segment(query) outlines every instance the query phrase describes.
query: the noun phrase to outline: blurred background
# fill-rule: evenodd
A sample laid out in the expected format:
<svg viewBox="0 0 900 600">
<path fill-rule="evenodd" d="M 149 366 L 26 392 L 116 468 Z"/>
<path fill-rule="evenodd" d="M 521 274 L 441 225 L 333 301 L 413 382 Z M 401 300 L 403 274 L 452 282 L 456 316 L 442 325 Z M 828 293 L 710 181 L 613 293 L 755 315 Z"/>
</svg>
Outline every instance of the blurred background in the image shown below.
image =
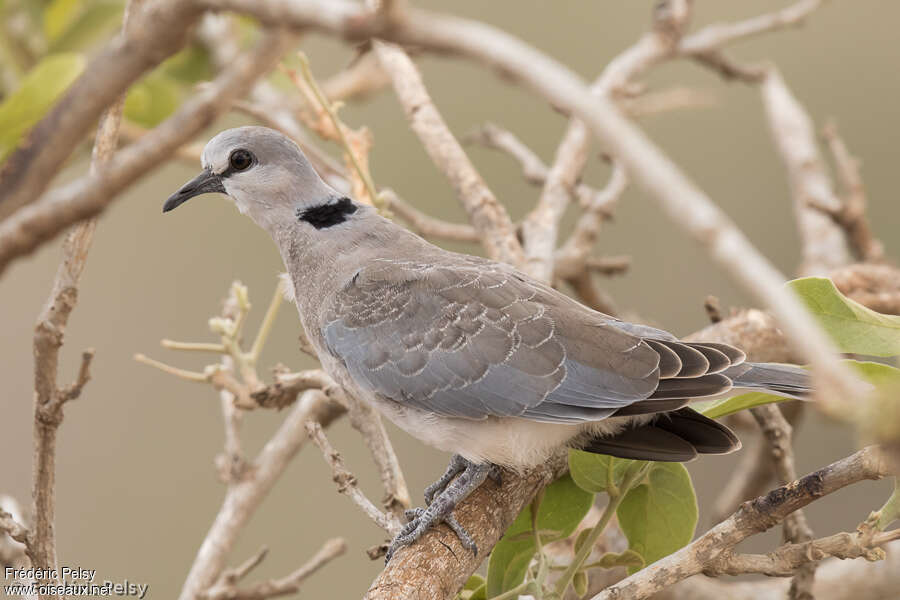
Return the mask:
<svg viewBox="0 0 900 600">
<path fill-rule="evenodd" d="M 210 387 L 184 382 L 133 361 L 136 352 L 199 371 L 208 360 L 161 349 L 158 340 L 215 341 L 205 325 L 235 278 L 249 286 L 253 306 L 247 331 L 255 332 L 283 266 L 271 240 L 222 197 L 200 197 L 171 215 L 161 215 L 162 201 L 200 168 L 174 160 L 135 185 L 102 216 L 62 352 L 61 380 L 73 379 L 82 348 L 96 348 L 92 379 L 81 398 L 68 406 L 58 442 L 57 527 L 60 563 L 98 570 L 98 578 L 150 583 L 149 598 L 174 598 L 225 493 L 212 464 L 223 443 L 219 399 Z M 766 35 L 735 46 L 728 53 L 743 60 L 772 60 L 820 127 L 833 116 L 852 152 L 863 160 L 871 221 L 893 260 L 900 258 L 900 211 L 896 191 L 896 143 L 900 138 L 900 51 L 895 40 L 900 4 L 887 0 L 826 3 L 803 28 Z M 722 81 L 717 75 L 685 61 L 656 68 L 648 81 L 654 89 L 677 83 L 710 93 L 716 101 L 711 107 L 671 112 L 641 120 L 646 131 L 734 219 L 753 242 L 790 278 L 800 258 L 786 176 L 769 135 L 757 88 Z M 383 540 L 382 533 L 346 498 L 338 495 L 317 449 L 303 449 L 246 529 L 230 560 L 235 565 L 267 544 L 271 553 L 252 579 L 285 574 L 306 560 L 328 536 L 346 536 L 350 552 L 303 585 L 306 597 L 359 597 L 383 565 L 369 560 L 363 550 Z M 632 187 L 622 198 L 613 223 L 604 227 L 597 252 L 632 256 L 632 267 L 625 276 L 600 282 L 622 309 L 683 336 L 707 324 L 703 298 L 714 293 L 726 307 L 752 303 L 658 209 L 654 201 Z M 421 0 L 415 4 L 483 19 L 530 42 L 590 79 L 647 29 L 653 2 L 573 1 L 441 2 Z M 49 291 L 61 250 L 56 242 L 10 267 L 0 281 L 0 489 L 27 505 L 31 491 L 32 325 Z M 549 164 L 568 120 L 542 101 L 473 64 L 427 56 L 417 59 L 436 104 L 458 136 L 490 120 L 513 131 Z M 465 220 L 452 191 L 409 130 L 396 99 L 388 89 L 363 104 L 349 104 L 341 113 L 349 126 L 367 125 L 373 131 L 372 173 L 377 183 L 392 188 L 423 211 L 454 221 Z M 856 485 L 812 505 L 807 514 L 820 535 L 852 528 L 887 497 L 886 482 Z M 526 183 L 509 157 L 473 146 L 469 153 L 488 184 L 517 220 L 533 205 L 540 191 Z M 809 412 L 797 435 L 798 470 L 804 473 L 843 456 L 856 448 L 852 433 Z M 390 432 L 416 504 L 423 488 L 441 473 L 448 458 L 392 427 Z M 298 320 L 292 307 L 285 306 L 263 355 L 261 369 L 281 362 L 296 370 L 313 365 L 297 348 Z M 330 428 L 329 437 L 373 500 L 382 492 L 360 438 L 343 419 Z M 699 493 L 701 525 L 739 456 L 707 457 L 689 466 Z M 787 2 L 696 1 L 694 28 L 710 22 L 737 19 L 783 7 Z M 337 41 L 310 35 L 301 42 L 320 80 L 346 66 L 354 51 Z M 255 411 L 245 419 L 245 449 L 251 457 L 283 419 L 283 413 Z M 594 156 L 585 180 L 602 186 L 609 169 Z M 59 182 L 87 172 L 86 152 L 59 175 Z M 754 538 L 746 547 L 764 551 L 780 533 Z M 230 115 L 207 133 L 249 121 Z"/>
</svg>

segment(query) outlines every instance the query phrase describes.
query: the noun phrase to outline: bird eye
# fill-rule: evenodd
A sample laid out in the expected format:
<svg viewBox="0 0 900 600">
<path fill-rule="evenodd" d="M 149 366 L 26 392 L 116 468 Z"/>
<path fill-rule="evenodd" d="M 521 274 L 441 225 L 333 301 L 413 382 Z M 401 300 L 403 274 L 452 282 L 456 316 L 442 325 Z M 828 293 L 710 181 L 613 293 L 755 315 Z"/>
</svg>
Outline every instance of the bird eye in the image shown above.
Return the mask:
<svg viewBox="0 0 900 600">
<path fill-rule="evenodd" d="M 254 158 L 253 154 L 246 150 L 242 149 L 237 149 L 230 154 L 229 161 L 231 168 L 237 171 L 243 171 L 251 167 L 254 162 Z"/>
</svg>

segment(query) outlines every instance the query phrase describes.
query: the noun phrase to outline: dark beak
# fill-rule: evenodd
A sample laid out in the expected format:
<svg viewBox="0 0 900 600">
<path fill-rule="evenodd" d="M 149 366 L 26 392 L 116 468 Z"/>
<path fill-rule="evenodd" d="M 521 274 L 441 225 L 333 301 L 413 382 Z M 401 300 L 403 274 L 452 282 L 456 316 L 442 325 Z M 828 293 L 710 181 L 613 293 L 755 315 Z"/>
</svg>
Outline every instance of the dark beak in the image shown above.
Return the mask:
<svg viewBox="0 0 900 600">
<path fill-rule="evenodd" d="M 177 207 L 191 198 L 202 194 L 215 192 L 222 193 L 226 193 L 220 176 L 214 173 L 209 169 L 205 169 L 199 175 L 182 186 L 178 191 L 168 198 L 163 207 L 163 213 L 167 212 Z"/>
</svg>

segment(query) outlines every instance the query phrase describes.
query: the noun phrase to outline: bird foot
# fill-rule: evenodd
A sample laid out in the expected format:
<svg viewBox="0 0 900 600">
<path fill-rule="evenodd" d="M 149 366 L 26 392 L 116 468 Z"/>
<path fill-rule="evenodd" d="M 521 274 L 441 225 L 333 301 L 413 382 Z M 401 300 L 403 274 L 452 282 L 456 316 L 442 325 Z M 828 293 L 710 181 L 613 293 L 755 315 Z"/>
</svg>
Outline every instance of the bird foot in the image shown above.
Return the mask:
<svg viewBox="0 0 900 600">
<path fill-rule="evenodd" d="M 409 521 L 391 543 L 386 554 L 386 562 L 389 562 L 396 551 L 417 541 L 433 526 L 442 523 L 446 523 L 459 539 L 463 547 L 477 555 L 477 546 L 473 538 L 458 521 L 453 514 L 454 508 L 463 500 L 489 476 L 500 471 L 495 465 L 473 463 L 455 455 L 446 473 L 434 484 L 426 490 L 427 507 L 408 510 L 406 514 Z"/>
</svg>

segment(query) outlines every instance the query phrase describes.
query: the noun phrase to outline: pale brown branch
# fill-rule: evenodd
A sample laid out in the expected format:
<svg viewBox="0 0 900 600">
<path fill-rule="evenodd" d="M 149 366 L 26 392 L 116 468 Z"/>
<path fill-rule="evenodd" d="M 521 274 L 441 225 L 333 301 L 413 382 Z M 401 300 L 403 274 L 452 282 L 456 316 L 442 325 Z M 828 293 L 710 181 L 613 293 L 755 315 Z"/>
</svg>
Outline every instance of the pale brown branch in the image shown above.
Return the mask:
<svg viewBox="0 0 900 600">
<path fill-rule="evenodd" d="M 779 484 L 784 485 L 797 478 L 792 444 L 793 428 L 776 405 L 770 404 L 752 408 L 751 413 L 759 425 L 771 453 L 771 461 Z M 796 566 L 788 596 L 793 600 L 808 600 L 812 598 L 811 593 L 814 581 L 816 566 L 814 559 Z M 783 541 L 797 544 L 809 542 L 813 539 L 813 532 L 809 525 L 804 512 L 800 509 L 790 514 L 784 519 L 783 532 Z"/>
<path fill-rule="evenodd" d="M 853 533 L 843 532 L 801 543 L 786 544 L 767 554 L 740 554 L 729 551 L 723 552 L 713 563 L 704 569 L 704 574 L 713 576 L 725 574 L 730 575 L 739 575 L 756 573 L 778 577 L 789 577 L 796 574 L 799 570 L 809 566 L 814 566 L 820 561 L 828 557 L 843 559 L 863 558 L 872 562 L 884 559 L 884 553 L 880 547 L 900 538 L 900 529 L 873 534 L 859 531 Z M 813 580 L 809 580 L 809 587 L 804 590 L 804 596 L 795 595 L 793 583 L 789 597 L 799 597 L 812 598 Z"/>
<path fill-rule="evenodd" d="M 480 242 L 481 238 L 478 232 L 470 225 L 447 222 L 433 217 L 419 210 L 399 197 L 392 189 L 382 189 L 380 193 L 387 203 L 389 209 L 406 221 L 412 230 L 426 237 L 465 242 Z"/>
<path fill-rule="evenodd" d="M 494 546 L 522 508 L 547 484 L 559 477 L 565 470 L 565 459 L 561 458 L 523 475 L 503 471 L 501 488 L 489 481 L 482 485 L 455 509 L 455 516 L 472 536 L 480 550 L 478 556 L 462 547 L 456 535 L 448 528 L 443 526 L 432 529 L 415 544 L 398 550 L 390 562 L 374 581 L 365 596 L 366 600 L 390 600 L 401 598 L 451 599 L 482 561 L 486 552 Z"/>
<path fill-rule="evenodd" d="M 78 224 L 67 234 L 62 247 L 63 254 L 48 298 L 38 318 L 33 341 L 35 394 L 34 399 L 32 510 L 35 517 L 28 548 L 33 567 L 40 569 L 56 569 L 58 564 L 55 534 L 55 451 L 57 431 L 63 419 L 63 405 L 79 396 L 90 378 L 90 366 L 95 352 L 90 349 L 83 352 L 80 368 L 75 381 L 68 386 L 60 387 L 58 381 L 59 355 L 69 317 L 77 302 L 79 281 L 84 270 L 97 222 L 90 220 Z M 101 115 L 93 147 L 90 171 L 94 175 L 106 165 L 118 145 L 118 136 L 125 96 L 118 96 Z M 140 0 L 130 0 L 126 7 L 123 18 L 122 36 L 129 35 L 131 14 L 142 7 Z M 46 576 L 37 578 L 39 583 L 52 583 L 52 579 Z"/>
<path fill-rule="evenodd" d="M 143 74 L 177 51 L 184 44 L 187 32 L 203 10 L 198 3 L 178 0 L 147 2 L 132 17 L 132 26 L 122 35 L 115 37 L 92 59 L 80 77 L 73 83 L 55 106 L 29 133 L 5 163 L 0 175 L 0 218 L 5 218 L 38 198 L 61 169 L 63 163 L 105 110 Z M 71 220 L 61 225 L 60 229 L 75 221 Z"/>
<path fill-rule="evenodd" d="M 860 172 L 860 161 L 851 155 L 839 133 L 834 121 L 825 125 L 823 133 L 836 167 L 836 172 L 841 185 L 842 197 L 842 204 L 840 209 L 836 211 L 813 204 L 813 208 L 821 208 L 844 229 L 849 244 L 859 260 L 869 262 L 880 262 L 884 260 L 884 247 L 881 241 L 874 236 L 866 214 L 867 206 L 866 192 Z"/>
<path fill-rule="evenodd" d="M 900 314 L 900 269 L 889 265 L 861 263 L 833 271 L 829 276 L 841 292 L 852 299 L 878 312 L 896 315 Z"/>
<path fill-rule="evenodd" d="M 300 588 L 303 581 L 333 560 L 346 552 L 346 542 L 341 538 L 334 538 L 327 541 L 309 561 L 287 576 L 258 583 L 246 588 L 237 588 L 233 583 L 221 582 L 201 595 L 204 600 L 262 600 L 296 593 Z M 262 559 L 261 555 L 249 559 L 253 561 L 257 558 Z M 249 564 L 252 569 L 259 561 L 254 564 Z"/>
<path fill-rule="evenodd" d="M 332 471 L 332 477 L 338 488 L 338 492 L 347 496 L 377 525 L 392 536 L 396 535 L 401 527 L 399 521 L 392 518 L 377 508 L 365 495 L 359 488 L 356 477 L 347 469 L 341 456 L 331 445 L 319 424 L 309 421 L 306 425 L 308 435 L 319 448 Z"/>
<path fill-rule="evenodd" d="M 0 272 L 15 258 L 26 254 L 73 223 L 96 215 L 115 199 L 117 194 L 173 157 L 173 151 L 199 132 L 230 106 L 233 100 L 245 93 L 255 80 L 270 69 L 293 42 L 293 37 L 282 32 L 267 34 L 252 51 L 241 55 L 210 85 L 203 88 L 196 96 L 184 103 L 173 116 L 131 145 L 116 153 L 101 171 L 83 177 L 48 192 L 37 202 L 20 210 L 0 223 Z"/>
<path fill-rule="evenodd" d="M 249 465 L 243 477 L 228 487 L 223 503 L 199 550 L 179 596 L 180 600 L 195 600 L 217 580 L 225 567 L 226 558 L 236 541 L 238 535 L 285 470 L 290 461 L 308 440 L 305 424 L 310 421 L 315 421 L 325 426 L 344 413 L 344 408 L 328 399 L 320 390 L 309 390 L 304 392 L 278 430 Z"/>
<path fill-rule="evenodd" d="M 614 211 L 619 199 L 624 192 L 628 184 L 628 178 L 625 169 L 618 163 L 614 161 L 610 179 L 606 186 L 595 194 L 576 224 L 573 232 L 562 247 L 556 254 L 556 266 L 555 275 L 564 278 L 572 278 L 580 271 L 587 267 L 590 255 L 596 242 L 602 223 L 607 220 Z"/>
<path fill-rule="evenodd" d="M 397 97 L 403 107 L 412 128 L 419 138 L 434 163 L 449 180 L 480 238 L 491 257 L 515 265 L 522 265 L 522 249 L 515 235 L 515 230 L 504 206 L 498 202 L 444 121 L 428 92 L 415 65 L 402 49 L 396 46 L 375 41 L 375 51 L 383 67 L 390 77 Z"/>
<path fill-rule="evenodd" d="M 595 596 L 593 600 L 610 600 L 622 598 L 641 600 L 690 576 L 698 574 L 715 564 L 716 560 L 746 538 L 775 526 L 790 514 L 820 497 L 866 479 L 879 479 L 891 473 L 887 458 L 875 445 L 869 447 L 756 499 L 745 503 L 730 517 L 684 548 L 656 562 Z"/>
<path fill-rule="evenodd" d="M 762 95 L 771 132 L 787 170 L 802 244 L 803 263 L 800 269 L 801 273 L 809 275 L 823 275 L 850 262 L 850 257 L 842 229 L 836 225 L 830 217 L 810 206 L 814 205 L 836 211 L 840 211 L 841 203 L 834 192 L 831 181 L 816 145 L 816 137 L 812 122 L 804 108 L 793 95 L 776 69 L 772 67 L 768 71 L 761 87 Z"/>
<path fill-rule="evenodd" d="M 801 25 L 809 15 L 822 5 L 822 0 L 802 0 L 778 11 L 757 16 L 739 22 L 708 25 L 701 30 L 684 38 L 679 45 L 679 52 L 686 55 L 718 49 L 738 41 L 762 34 L 782 29 Z"/>
<path fill-rule="evenodd" d="M 522 227 L 526 259 L 526 268 L 531 275 L 548 283 L 554 274 L 554 252 L 556 248 L 559 224 L 587 162 L 590 137 L 589 129 L 584 121 L 573 117 L 558 148 L 552 165 L 549 170 L 539 201 L 523 222 Z M 691 14 L 691 3 L 685 0 L 661 3 L 655 14 L 653 28 L 636 43 L 611 61 L 590 89 L 591 94 L 611 98 L 623 89 L 630 80 L 671 54 Z"/>
</svg>

